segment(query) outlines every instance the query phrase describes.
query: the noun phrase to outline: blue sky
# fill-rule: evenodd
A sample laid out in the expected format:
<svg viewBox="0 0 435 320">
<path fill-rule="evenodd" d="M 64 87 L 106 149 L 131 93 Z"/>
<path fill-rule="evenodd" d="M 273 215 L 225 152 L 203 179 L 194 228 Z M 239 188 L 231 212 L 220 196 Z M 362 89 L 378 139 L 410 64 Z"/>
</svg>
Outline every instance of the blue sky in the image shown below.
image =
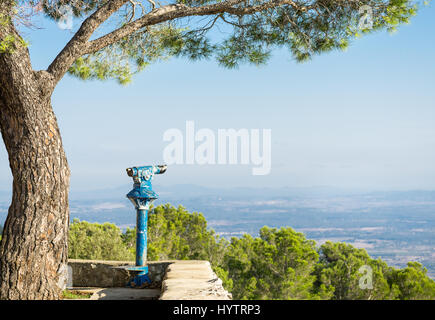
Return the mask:
<svg viewBox="0 0 435 320">
<path fill-rule="evenodd" d="M 401 27 L 396 34 L 380 33 L 355 41 L 346 52 L 336 52 L 316 57 L 313 61 L 303 64 L 296 64 L 285 51 L 277 51 L 269 63 L 263 67 L 243 66 L 236 70 L 223 69 L 214 61 L 190 62 L 183 59 L 174 59 L 153 65 L 136 77 L 131 85 L 124 87 L 112 82 L 80 81 L 67 76 L 60 83 L 53 96 L 53 105 L 57 115 L 72 173 L 71 186 L 72 190 L 88 190 L 130 183 L 124 168 L 134 165 L 161 163 L 164 146 L 163 133 L 170 128 L 178 128 L 183 131 L 186 120 L 194 120 L 197 128 L 223 129 L 227 128 L 272 129 L 272 172 L 266 176 L 251 176 L 251 165 L 224 166 L 174 165 L 157 180 L 159 184 L 179 184 L 190 183 L 208 186 L 231 187 L 241 186 L 296 187 L 325 186 L 378 190 L 435 189 L 435 60 L 435 9 L 433 5 L 422 9 L 409 25 Z M 27 31 L 26 37 L 31 41 L 31 57 L 35 69 L 45 68 L 71 36 L 71 32 L 58 29 L 54 22 L 43 21 L 43 30 Z M 0 190 L 8 190 L 12 184 L 6 153 L 2 143 L 0 149 Z"/>
</svg>

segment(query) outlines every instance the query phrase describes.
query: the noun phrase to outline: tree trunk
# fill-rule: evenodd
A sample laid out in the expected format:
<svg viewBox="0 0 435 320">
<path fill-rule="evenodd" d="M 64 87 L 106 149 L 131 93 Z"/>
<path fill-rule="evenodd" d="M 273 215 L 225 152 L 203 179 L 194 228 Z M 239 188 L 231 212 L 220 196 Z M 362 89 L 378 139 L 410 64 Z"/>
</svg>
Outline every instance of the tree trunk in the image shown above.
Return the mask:
<svg viewBox="0 0 435 320">
<path fill-rule="evenodd" d="M 0 129 L 9 157 L 10 166 L 13 177 L 13 194 L 0 245 L 0 299 L 58 299 L 66 283 L 67 275 L 67 241 L 69 221 L 68 196 L 69 182 L 69 170 L 56 119 L 51 106 L 51 93 L 53 85 L 48 73 L 44 71 L 36 72 L 32 70 L 28 49 L 19 47 L 11 53 L 0 53 Z"/>
</svg>

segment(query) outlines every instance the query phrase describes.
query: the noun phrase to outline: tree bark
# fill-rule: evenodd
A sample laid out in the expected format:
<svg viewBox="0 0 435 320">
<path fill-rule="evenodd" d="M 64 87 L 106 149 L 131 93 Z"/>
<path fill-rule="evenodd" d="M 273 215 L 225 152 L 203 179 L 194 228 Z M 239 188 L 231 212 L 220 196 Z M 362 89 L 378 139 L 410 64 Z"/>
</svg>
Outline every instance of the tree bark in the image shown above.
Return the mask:
<svg viewBox="0 0 435 320">
<path fill-rule="evenodd" d="M 48 72 L 42 71 L 36 72 L 32 69 L 27 48 L 19 47 L 12 53 L 0 53 L 0 129 L 8 153 L 13 179 L 13 194 L 0 245 L 0 299 L 59 299 L 65 286 L 67 277 L 67 260 L 68 248 L 67 241 L 69 221 L 68 194 L 70 174 L 56 118 L 51 105 L 51 94 L 53 86 L 53 81 Z"/>
</svg>

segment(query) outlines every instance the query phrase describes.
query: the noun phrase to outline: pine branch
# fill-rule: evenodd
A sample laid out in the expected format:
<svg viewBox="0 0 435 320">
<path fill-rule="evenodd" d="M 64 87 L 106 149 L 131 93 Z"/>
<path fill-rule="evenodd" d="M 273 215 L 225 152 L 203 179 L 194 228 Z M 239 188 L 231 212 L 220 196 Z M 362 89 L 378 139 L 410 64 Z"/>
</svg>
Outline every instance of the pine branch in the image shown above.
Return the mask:
<svg viewBox="0 0 435 320">
<path fill-rule="evenodd" d="M 88 41 L 96 29 L 114 13 L 118 11 L 128 0 L 113 0 L 108 2 L 97 10 L 84 21 L 77 32 L 53 61 L 47 70 L 53 76 L 54 86 L 62 78 L 74 61 L 85 53 L 88 45 Z"/>
</svg>

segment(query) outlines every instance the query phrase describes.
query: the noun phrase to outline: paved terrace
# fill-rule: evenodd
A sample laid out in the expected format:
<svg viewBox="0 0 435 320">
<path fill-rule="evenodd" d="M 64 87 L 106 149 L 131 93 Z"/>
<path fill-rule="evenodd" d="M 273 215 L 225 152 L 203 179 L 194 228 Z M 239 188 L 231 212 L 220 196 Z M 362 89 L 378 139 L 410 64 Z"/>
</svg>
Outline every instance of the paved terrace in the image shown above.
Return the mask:
<svg viewBox="0 0 435 320">
<path fill-rule="evenodd" d="M 107 261 L 85 260 L 69 260 L 69 267 L 71 275 L 70 286 L 72 281 L 72 290 L 77 290 L 83 292 L 87 292 L 91 294 L 90 300 L 148 300 L 152 299 L 171 300 L 229 300 L 233 297 L 222 287 L 222 282 L 213 271 L 208 261 L 190 260 L 174 260 L 154 262 L 148 262 L 152 286 L 148 288 L 126 288 L 125 285 L 132 276 L 130 272 L 122 268 L 122 266 L 131 265 L 131 261 Z"/>
</svg>

